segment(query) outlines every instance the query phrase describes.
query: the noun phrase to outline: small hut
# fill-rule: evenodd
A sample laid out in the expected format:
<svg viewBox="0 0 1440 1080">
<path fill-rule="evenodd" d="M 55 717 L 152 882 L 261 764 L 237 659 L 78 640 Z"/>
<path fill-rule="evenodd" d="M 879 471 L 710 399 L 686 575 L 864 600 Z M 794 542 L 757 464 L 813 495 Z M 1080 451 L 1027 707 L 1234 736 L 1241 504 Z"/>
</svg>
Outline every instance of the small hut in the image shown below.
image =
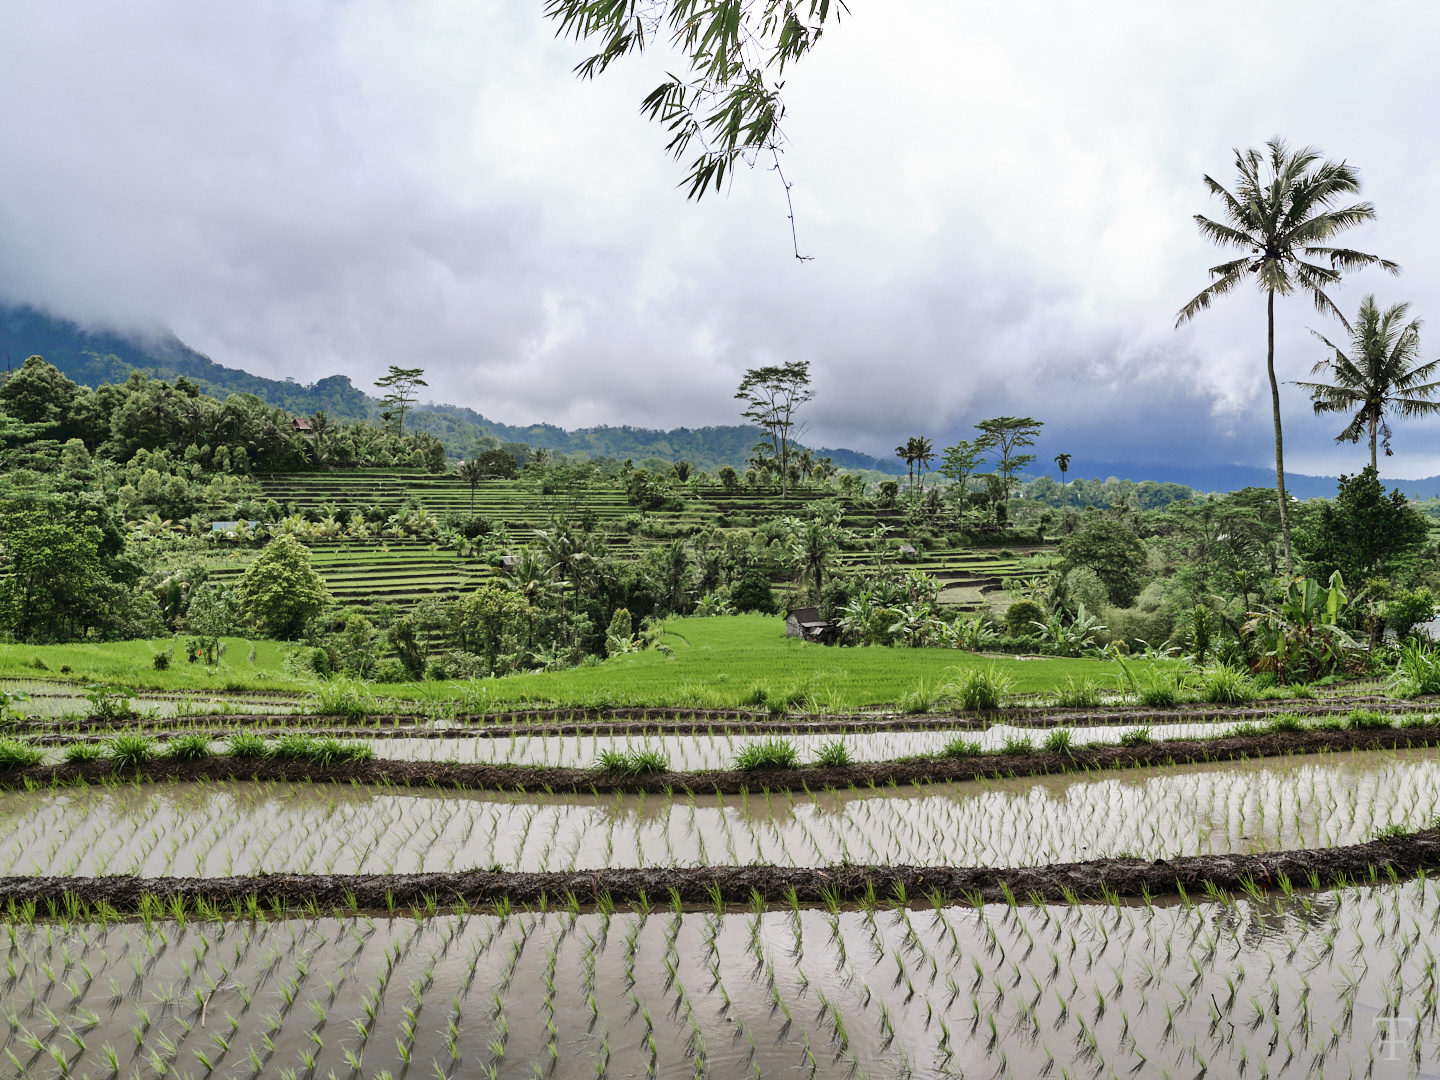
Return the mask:
<svg viewBox="0 0 1440 1080">
<path fill-rule="evenodd" d="M 786 636 L 824 644 L 833 644 L 839 632 L 832 622 L 823 619 L 819 610 L 812 608 L 793 608 L 788 610 L 786 620 Z"/>
</svg>

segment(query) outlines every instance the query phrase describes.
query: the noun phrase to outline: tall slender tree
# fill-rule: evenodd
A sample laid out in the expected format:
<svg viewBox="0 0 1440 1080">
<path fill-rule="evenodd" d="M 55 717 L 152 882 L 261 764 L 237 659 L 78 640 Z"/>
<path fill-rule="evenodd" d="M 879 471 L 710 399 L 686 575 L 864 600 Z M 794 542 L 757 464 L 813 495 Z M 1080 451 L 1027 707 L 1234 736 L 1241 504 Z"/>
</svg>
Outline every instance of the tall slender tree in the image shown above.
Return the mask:
<svg viewBox="0 0 1440 1080">
<path fill-rule="evenodd" d="M 403 436 L 404 413 L 417 401 L 416 388 L 429 385 L 423 379 L 424 369 L 419 368 L 409 369 L 391 365 L 388 374 L 376 380 L 375 386 L 386 391 L 381 404 L 391 406 L 391 415 L 397 416 L 397 432 Z"/>
<path fill-rule="evenodd" d="M 1031 417 L 1013 417 L 1005 416 L 980 421 L 974 426 L 983 433 L 975 440 L 975 447 L 984 452 L 995 452 L 999 455 L 996 464 L 1005 497 L 1008 498 L 1015 482 L 1013 474 L 1036 460 L 1036 455 L 1017 453 L 1022 448 L 1032 446 L 1044 423 Z"/>
<path fill-rule="evenodd" d="M 1072 455 L 1068 453 L 1058 453 L 1053 460 L 1057 465 L 1062 475 L 1062 508 L 1066 503 L 1066 479 L 1069 465 L 1072 459 Z"/>
<path fill-rule="evenodd" d="M 1209 191 L 1223 202 L 1225 223 L 1194 215 L 1202 235 L 1219 245 L 1245 251 L 1241 257 L 1209 268 L 1213 281 L 1182 308 L 1177 317 L 1177 328 L 1247 281 L 1254 281 L 1267 298 L 1267 370 L 1271 391 L 1276 459 L 1276 483 L 1287 575 L 1293 572 L 1294 566 L 1284 480 L 1283 439 L 1279 392 L 1274 363 L 1274 299 L 1300 290 L 1309 295 L 1319 311 L 1331 313 L 1349 325 L 1325 290 L 1340 283 L 1343 273 L 1374 264 L 1398 274 L 1397 264 L 1353 249 L 1328 246 L 1326 242 L 1341 231 L 1375 218 L 1374 206 L 1368 201 L 1336 206 L 1360 190 L 1359 172 L 1345 162 L 1322 161 L 1320 151 L 1308 147 L 1293 151 L 1278 136 L 1266 142 L 1265 149 L 1235 150 L 1237 181 L 1234 193 L 1206 174 L 1202 180 Z"/>
<path fill-rule="evenodd" d="M 456 472 L 460 480 L 468 485 L 470 489 L 470 515 L 474 516 L 474 501 L 476 489 L 488 474 L 485 463 L 478 459 L 473 457 L 460 463 L 456 468 Z"/>
<path fill-rule="evenodd" d="M 925 437 L 917 437 L 914 441 L 914 448 L 915 462 L 921 471 L 920 478 L 920 485 L 923 489 L 923 471 L 928 471 L 932 468 L 936 455 L 932 441 Z"/>
<path fill-rule="evenodd" d="M 770 366 L 748 370 L 734 398 L 747 403 L 742 415 L 762 428 L 768 435 L 779 466 L 783 499 L 788 493 L 788 476 L 793 440 L 802 434 L 805 426 L 796 417 L 797 410 L 815 396 L 810 386 L 809 361 L 798 361 L 779 366 Z"/>
<path fill-rule="evenodd" d="M 1440 402 L 1431 400 L 1440 389 L 1440 381 L 1429 381 L 1435 376 L 1440 360 L 1419 364 L 1421 319 L 1404 322 L 1410 305 L 1400 302 L 1381 312 L 1372 293 L 1363 298 L 1351 334 L 1351 350 L 1349 354 L 1323 336 L 1312 331 L 1333 353 L 1315 364 L 1311 375 L 1328 371 L 1333 383 L 1296 382 L 1311 394 L 1316 414 L 1355 411 L 1348 426 L 1336 437 L 1336 441 L 1358 442 L 1363 434 L 1368 434 L 1371 467 L 1377 469 L 1377 435 L 1387 457 L 1392 455 L 1389 428 L 1385 421 L 1387 410 L 1408 418 L 1440 414 Z"/>
<path fill-rule="evenodd" d="M 909 475 L 910 484 L 913 488 L 914 480 L 915 448 L 916 439 L 911 436 L 904 445 L 898 446 L 895 451 L 896 456 L 906 463 Z"/>
</svg>

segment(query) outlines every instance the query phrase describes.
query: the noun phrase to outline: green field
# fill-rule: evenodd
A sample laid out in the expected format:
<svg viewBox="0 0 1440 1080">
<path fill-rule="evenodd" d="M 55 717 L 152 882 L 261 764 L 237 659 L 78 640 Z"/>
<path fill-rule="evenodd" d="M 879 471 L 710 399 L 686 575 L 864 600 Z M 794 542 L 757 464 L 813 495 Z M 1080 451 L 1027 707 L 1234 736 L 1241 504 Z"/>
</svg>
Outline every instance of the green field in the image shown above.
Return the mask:
<svg viewBox="0 0 1440 1080">
<path fill-rule="evenodd" d="M 523 674 L 468 682 L 378 685 L 369 688 L 377 695 L 405 700 L 465 699 L 479 704 L 532 703 L 584 706 L 615 704 L 728 707 L 775 695 L 803 697 L 822 708 L 837 709 L 896 703 L 919 688 L 933 690 L 967 669 L 993 667 L 1009 678 L 1011 693 L 1036 694 L 1053 690 L 1070 680 L 1087 678 L 1118 689 L 1119 666 L 1092 659 L 988 657 L 951 649 L 843 648 L 806 644 L 785 637 L 781 618 L 753 615 L 720 618 L 688 618 L 668 620 L 661 641 L 672 653 L 649 650 L 559 672 Z M 230 638 L 219 666 L 186 663 L 183 638 L 95 644 L 13 647 L 0 650 L 0 676 L 8 679 L 63 678 L 86 683 L 104 682 L 128 688 L 171 691 L 313 690 L 318 684 L 293 677 L 282 670 L 283 643 Z M 169 670 L 155 670 L 152 657 L 174 644 L 176 655 Z"/>
</svg>

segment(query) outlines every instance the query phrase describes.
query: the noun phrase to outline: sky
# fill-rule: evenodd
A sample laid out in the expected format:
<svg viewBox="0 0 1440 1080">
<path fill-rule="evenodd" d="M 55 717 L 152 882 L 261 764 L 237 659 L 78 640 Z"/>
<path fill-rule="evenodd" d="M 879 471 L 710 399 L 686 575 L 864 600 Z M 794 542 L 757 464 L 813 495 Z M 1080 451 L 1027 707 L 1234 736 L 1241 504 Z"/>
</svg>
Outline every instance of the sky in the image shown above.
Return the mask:
<svg viewBox="0 0 1440 1080">
<path fill-rule="evenodd" d="M 1167 464 L 1274 464 L 1260 293 L 1233 294 L 1178 331 L 1174 317 L 1223 256 L 1199 237 L 1191 215 L 1219 213 L 1200 177 L 1233 181 L 1233 151 L 1277 134 L 1358 166 L 1379 219 L 1346 235 L 1350 245 L 1400 262 L 1404 274 L 1356 273 L 1334 296 L 1352 314 L 1366 292 L 1440 319 L 1440 65 L 1440 6 L 1391 3 L 1028 3 L 849 0 L 850 14 L 787 79 L 786 155 L 803 264 L 793 257 L 783 189 L 771 170 L 740 171 L 728 191 L 690 202 L 661 130 L 638 115 L 639 101 L 677 61 L 662 48 L 622 63 L 593 83 L 573 77 L 584 46 L 556 38 L 539 0 L 257 0 L 244 4 L 80 0 L 62 5 L 5 2 L 6 54 L 0 75 L 0 297 L 92 324 L 149 331 L 165 327 L 221 364 L 303 382 L 342 372 L 366 390 L 389 364 L 424 367 L 434 400 L 469 406 L 502 422 L 669 427 L 739 422 L 734 390 L 748 366 L 807 359 L 816 389 L 806 442 L 885 453 L 912 434 L 947 446 L 984 416 L 1029 414 L 1045 421 L 1040 460 L 1068 451 L 1080 476 L 1090 463 L 1128 463 L 1160 480 Z M 1283 386 L 1287 469 L 1331 474 L 1363 464 L 1365 448 L 1332 441 L 1342 422 L 1313 416 L 1303 391 Z M 1304 378 L 1342 326 L 1295 296 L 1277 302 L 1277 367 L 1283 380 Z M 1440 421 L 1400 421 L 1382 475 L 1412 478 L 1440 473 Z M 1440 357 L 1440 322 L 1421 335 L 1426 358 Z"/>
</svg>

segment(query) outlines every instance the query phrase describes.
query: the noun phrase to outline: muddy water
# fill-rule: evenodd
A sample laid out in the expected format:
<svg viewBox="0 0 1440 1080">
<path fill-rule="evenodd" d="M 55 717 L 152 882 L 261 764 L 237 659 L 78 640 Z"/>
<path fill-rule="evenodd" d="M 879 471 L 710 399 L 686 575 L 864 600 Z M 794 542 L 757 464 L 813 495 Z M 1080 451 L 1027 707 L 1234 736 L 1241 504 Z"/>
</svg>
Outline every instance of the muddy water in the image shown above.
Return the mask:
<svg viewBox="0 0 1440 1080">
<path fill-rule="evenodd" d="M 329 1076 L 643 1076 L 1197 1076 L 1403 1076 L 1432 1075 L 1438 1037 L 1431 940 L 1440 918 L 1435 885 L 1422 881 L 1269 901 L 1168 907 L 1042 906 L 846 911 L 539 913 L 258 921 L 11 925 L 0 993 L 11 1032 L 3 1076 L 108 1075 Z"/>
<path fill-rule="evenodd" d="M 256 695 L 189 693 L 137 693 L 125 695 L 132 709 L 146 718 L 172 718 L 184 716 L 222 716 L 235 713 L 280 715 L 293 713 L 301 706 L 295 697 Z M 49 720 L 64 718 L 83 718 L 89 716 L 93 708 L 84 686 L 37 680 L 3 680 L 0 685 L 7 692 L 24 696 L 14 704 L 17 711 Z"/>
<path fill-rule="evenodd" d="M 533 871 L 642 866 L 891 864 L 1020 866 L 1128 855 L 1145 858 L 1342 845 L 1363 841 L 1390 823 L 1418 828 L 1440 812 L 1440 749 L 1333 755 L 969 783 L 727 796 L 558 796 L 306 784 L 133 784 L 0 793 L 0 875 L 222 876 L 266 873 L 398 873 L 486 868 Z"/>
<path fill-rule="evenodd" d="M 1035 749 L 1043 748 L 1048 731 L 1001 724 L 982 731 L 889 731 L 859 734 L 788 734 L 781 725 L 774 735 L 639 735 L 533 736 L 519 733 L 509 738 L 364 739 L 379 757 L 399 760 L 526 765 L 580 768 L 591 767 L 603 751 L 657 750 L 665 755 L 674 771 L 694 771 L 732 768 L 744 746 L 780 738 L 794 745 L 801 763 L 815 762 L 822 748 L 841 740 L 854 762 L 886 761 L 938 752 L 955 737 L 978 743 L 983 750 L 999 750 L 1011 741 L 1028 739 Z M 1197 722 L 1149 726 L 1154 739 L 1204 738 L 1233 729 L 1234 723 Z M 1099 726 L 1071 729 L 1075 746 L 1090 742 L 1115 744 L 1135 726 Z"/>
</svg>

